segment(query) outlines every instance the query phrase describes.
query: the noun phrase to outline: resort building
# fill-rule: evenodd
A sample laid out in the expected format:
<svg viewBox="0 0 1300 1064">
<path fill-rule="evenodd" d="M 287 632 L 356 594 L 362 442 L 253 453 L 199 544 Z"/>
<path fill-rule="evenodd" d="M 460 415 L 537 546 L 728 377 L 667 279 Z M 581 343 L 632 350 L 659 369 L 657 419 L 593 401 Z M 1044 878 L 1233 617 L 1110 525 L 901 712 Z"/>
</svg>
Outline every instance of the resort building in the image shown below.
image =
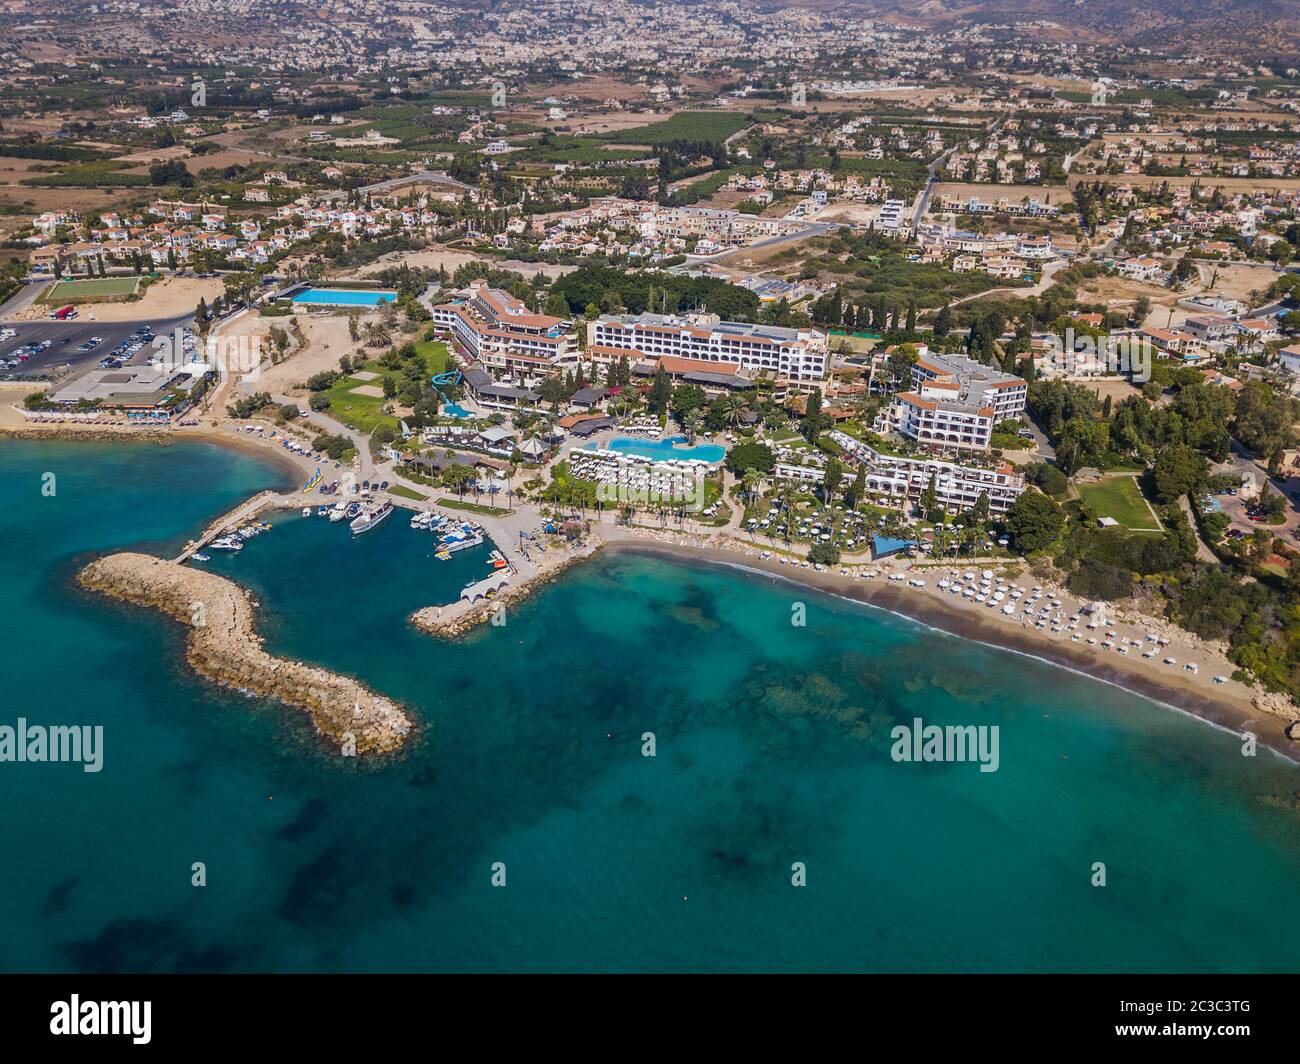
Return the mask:
<svg viewBox="0 0 1300 1064">
<path fill-rule="evenodd" d="M 813 329 L 793 329 L 720 320 L 717 315 L 699 314 L 686 317 L 643 314 L 639 315 L 603 315 L 588 324 L 588 350 L 609 358 L 625 354 L 633 361 L 668 357 L 700 363 L 699 371 L 707 372 L 706 365 L 711 363 L 714 372 L 729 372 L 728 366 L 754 376 L 787 379 L 795 389 L 810 390 L 825 378 L 828 354 L 826 334 Z"/>
<path fill-rule="evenodd" d="M 929 354 L 919 358 L 912 369 L 912 390 L 896 395 L 892 407 L 882 415 L 881 428 L 897 432 L 920 443 L 938 448 L 987 449 L 994 427 L 999 421 L 1018 417 L 1024 409 L 1027 395 L 1027 381 L 962 356 Z"/>
<path fill-rule="evenodd" d="M 673 383 L 698 385 L 708 394 L 736 391 L 745 391 L 755 387 L 754 382 L 740 373 L 738 365 L 730 363 L 719 364 L 671 356 L 665 356 L 657 360 L 632 364 L 633 377 L 652 378 L 659 367 L 663 368 Z"/>
<path fill-rule="evenodd" d="M 168 421 L 185 411 L 202 392 L 204 383 L 208 380 L 211 367 L 201 360 L 177 365 L 149 365 L 112 370 L 93 369 L 49 395 L 50 402 L 62 405 L 93 404 L 102 410 L 124 412 L 133 420 Z"/>
<path fill-rule="evenodd" d="M 536 406 L 541 400 L 540 393 L 530 389 L 496 383 L 491 374 L 477 363 L 462 370 L 462 378 L 469 394 L 480 406 L 496 410 L 511 410 Z"/>
<path fill-rule="evenodd" d="M 578 352 L 570 321 L 548 315 L 532 313 L 524 303 L 503 290 L 492 288 L 476 280 L 456 300 L 433 307 L 434 323 L 449 332 L 470 358 L 495 371 L 513 374 L 544 375 L 557 368 L 575 366 L 578 361 Z"/>
<path fill-rule="evenodd" d="M 848 462 L 865 470 L 866 487 L 869 494 L 884 497 L 897 503 L 916 503 L 927 488 L 933 474 L 938 505 L 955 511 L 968 509 L 976 503 L 981 493 L 988 493 L 991 514 L 1002 514 L 1024 490 L 1025 482 L 1010 463 L 1001 462 L 989 467 L 942 461 L 920 457 L 902 457 L 885 454 L 839 430 L 832 430 L 828 435 L 831 440 L 842 448 Z"/>
</svg>

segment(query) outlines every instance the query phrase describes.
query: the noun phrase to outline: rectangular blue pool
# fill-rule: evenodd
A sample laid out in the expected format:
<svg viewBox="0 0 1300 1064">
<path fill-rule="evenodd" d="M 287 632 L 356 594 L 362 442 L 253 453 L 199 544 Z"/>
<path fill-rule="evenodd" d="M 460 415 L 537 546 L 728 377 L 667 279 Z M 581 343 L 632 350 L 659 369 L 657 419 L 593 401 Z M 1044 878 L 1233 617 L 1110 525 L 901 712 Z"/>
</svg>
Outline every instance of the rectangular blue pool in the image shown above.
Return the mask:
<svg viewBox="0 0 1300 1064">
<path fill-rule="evenodd" d="M 383 302 L 391 303 L 396 301 L 397 291 L 387 291 L 310 288 L 292 297 L 291 302 L 298 304 L 333 305 L 338 306 L 375 306 Z"/>
</svg>

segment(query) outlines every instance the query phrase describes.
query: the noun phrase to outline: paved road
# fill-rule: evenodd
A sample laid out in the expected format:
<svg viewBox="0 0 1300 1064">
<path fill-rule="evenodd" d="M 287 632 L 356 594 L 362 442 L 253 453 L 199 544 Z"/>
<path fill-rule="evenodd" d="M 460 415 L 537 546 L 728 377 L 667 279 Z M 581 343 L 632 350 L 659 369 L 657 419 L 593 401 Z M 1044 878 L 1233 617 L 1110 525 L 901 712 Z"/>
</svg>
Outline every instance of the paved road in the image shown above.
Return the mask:
<svg viewBox="0 0 1300 1064">
<path fill-rule="evenodd" d="M 1035 453 L 1037 457 L 1045 461 L 1053 461 L 1056 456 L 1054 448 L 1045 432 L 1034 419 L 1027 407 L 1023 418 L 1029 431 L 1033 434 L 1036 448 Z"/>
<path fill-rule="evenodd" d="M 927 183 L 918 197 L 912 220 L 912 227 L 914 232 L 926 210 L 934 188 L 938 181 L 938 168 L 956 149 L 958 145 L 953 145 L 929 163 Z M 1004 114 L 995 119 L 989 126 L 985 132 L 986 136 L 996 133 L 1008 117 Z"/>
<path fill-rule="evenodd" d="M 956 148 L 955 145 L 938 156 L 929 164 L 927 182 L 919 196 L 913 213 L 912 224 L 913 231 L 915 231 L 926 211 L 935 186 L 938 182 L 937 172 L 939 167 Z"/>
<path fill-rule="evenodd" d="M 49 285 L 51 281 L 36 281 L 25 285 L 0 307 L 0 321 L 10 320 L 16 314 L 36 301 Z"/>
<path fill-rule="evenodd" d="M 1196 552 L 1198 560 L 1214 564 L 1218 564 L 1218 559 L 1203 541 L 1197 526 L 1195 514 L 1187 496 L 1183 495 L 1179 499 L 1179 504 L 1187 517 L 1196 539 L 1197 548 Z"/>
<path fill-rule="evenodd" d="M 1234 439 L 1232 443 L 1232 452 L 1225 463 L 1213 467 L 1213 472 L 1232 472 L 1239 475 L 1249 472 L 1254 475 L 1256 485 L 1261 488 L 1265 484 L 1284 495 L 1290 503 L 1283 522 L 1278 525 L 1261 525 L 1251 521 L 1244 515 L 1245 501 L 1239 496 L 1222 497 L 1221 502 L 1233 525 L 1249 533 L 1258 528 L 1264 528 L 1278 535 L 1291 535 L 1300 534 L 1300 477 L 1294 476 L 1288 477 L 1284 483 L 1280 484 L 1269 477 L 1266 464 L 1254 459 L 1244 446 Z"/>
</svg>

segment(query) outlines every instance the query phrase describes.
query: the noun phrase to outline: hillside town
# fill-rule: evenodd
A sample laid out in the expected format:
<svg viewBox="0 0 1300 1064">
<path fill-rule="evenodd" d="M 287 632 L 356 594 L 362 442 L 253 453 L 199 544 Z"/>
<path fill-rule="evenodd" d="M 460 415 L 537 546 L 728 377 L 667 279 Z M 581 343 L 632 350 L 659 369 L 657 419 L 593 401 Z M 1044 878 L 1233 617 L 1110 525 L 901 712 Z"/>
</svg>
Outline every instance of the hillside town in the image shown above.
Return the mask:
<svg viewBox="0 0 1300 1064">
<path fill-rule="evenodd" d="M 930 22 L 779 5 L 760 24 L 728 0 L 690 6 L 507 4 L 477 12 L 469 34 L 455 5 L 327 6 L 294 17 L 261 0 L 227 12 L 181 3 L 179 20 L 132 2 L 95 4 L 96 38 L 21 1 L 3 13 L 0 158 L 0 388 L 12 432 L 235 433 L 271 446 L 337 491 L 348 477 L 408 502 L 450 499 L 501 521 L 527 511 L 559 530 L 606 516 L 628 534 L 717 544 L 773 564 L 861 581 L 885 566 L 1028 564 L 1082 601 L 1121 604 L 1224 647 L 1209 683 L 1274 711 L 1300 690 L 1287 618 L 1300 576 L 1300 70 L 1281 53 L 1263 67 L 1237 51 L 1078 40 L 1043 22 Z M 1219 598 L 1260 608 L 1268 625 L 1242 629 L 1190 590 L 1216 580 Z M 1086 647 L 1087 637 L 1011 611 L 1015 624 Z M 579 59 L 572 41 L 597 33 L 602 47 Z M 498 576 L 465 601 L 504 591 Z"/>
</svg>

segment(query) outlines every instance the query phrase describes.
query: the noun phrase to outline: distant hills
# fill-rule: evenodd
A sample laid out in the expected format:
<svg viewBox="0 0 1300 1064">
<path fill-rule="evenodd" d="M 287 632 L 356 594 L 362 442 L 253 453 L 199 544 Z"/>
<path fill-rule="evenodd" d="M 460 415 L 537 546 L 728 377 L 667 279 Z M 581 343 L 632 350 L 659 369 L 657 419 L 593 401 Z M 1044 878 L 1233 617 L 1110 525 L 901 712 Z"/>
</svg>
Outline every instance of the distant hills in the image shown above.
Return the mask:
<svg viewBox="0 0 1300 1064">
<path fill-rule="evenodd" d="M 1300 5 L 1294 0 L 849 0 L 849 5 L 892 21 L 928 25 L 963 22 L 968 24 L 1034 21 L 1053 23 L 1091 43 L 1110 41 L 1169 50 L 1184 49 L 1204 54 L 1227 53 L 1271 57 L 1300 55 Z M 828 0 L 777 0 L 792 6 L 823 8 Z M 836 0 L 834 6 L 844 8 L 844 0 Z"/>
</svg>

